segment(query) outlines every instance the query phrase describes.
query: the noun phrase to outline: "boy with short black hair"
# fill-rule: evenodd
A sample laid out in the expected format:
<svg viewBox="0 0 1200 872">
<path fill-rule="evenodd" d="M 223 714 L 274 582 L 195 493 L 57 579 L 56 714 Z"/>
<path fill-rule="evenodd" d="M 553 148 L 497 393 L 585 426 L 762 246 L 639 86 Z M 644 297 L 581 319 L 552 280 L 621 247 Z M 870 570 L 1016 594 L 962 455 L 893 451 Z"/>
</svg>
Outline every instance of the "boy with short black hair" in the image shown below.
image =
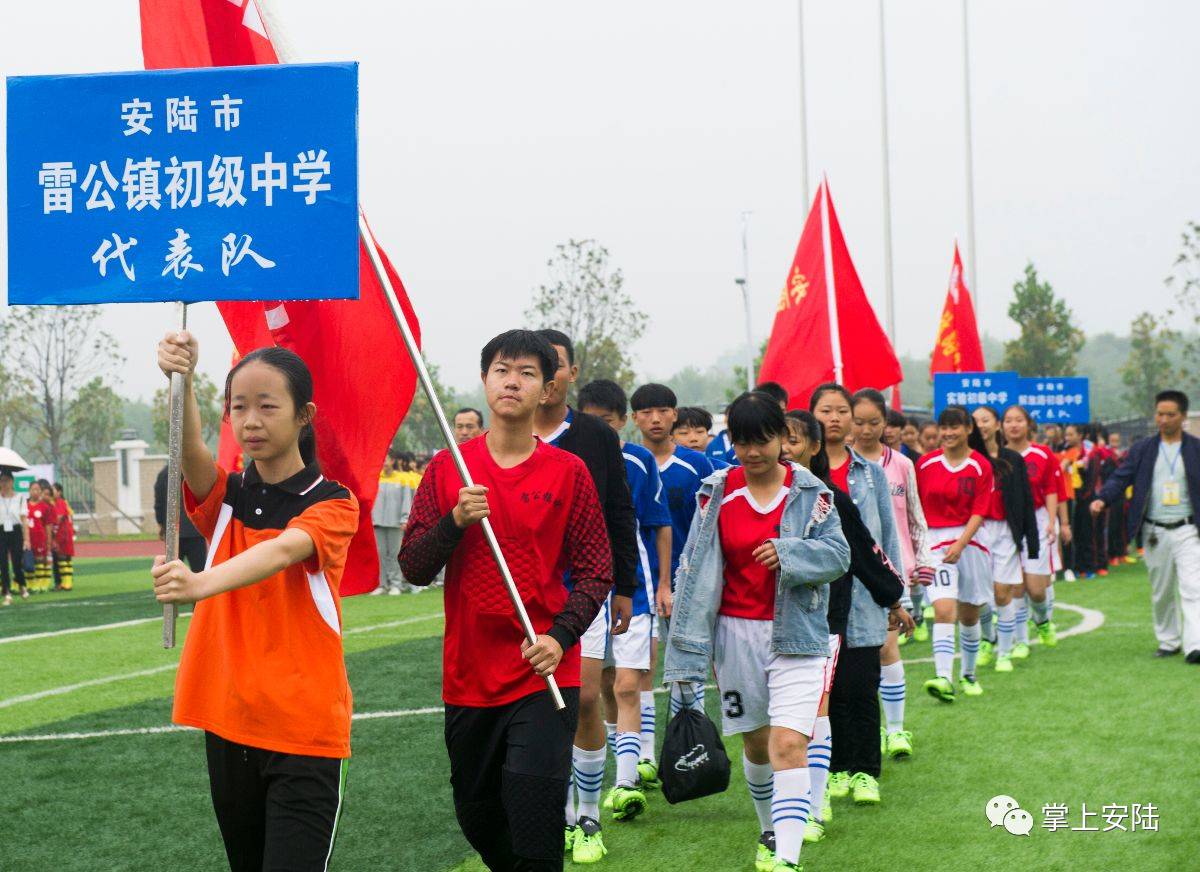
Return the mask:
<svg viewBox="0 0 1200 872">
<path fill-rule="evenodd" d="M 757 384 L 753 391 L 764 393 L 771 397 L 780 407 L 782 411 L 786 412 L 788 408 L 789 396 L 788 390 L 778 383 L 773 381 L 768 381 Z"/>
<path fill-rule="evenodd" d="M 513 330 L 493 338 L 481 353 L 481 376 L 493 426 L 484 435 L 460 447 L 476 485 L 465 488 L 448 451 L 440 451 L 430 463 L 415 497 L 399 558 L 404 576 L 413 584 L 428 584 L 446 566 L 444 672 L 445 730 L 457 818 L 465 836 L 491 870 L 562 870 L 562 804 L 568 781 L 579 696 L 579 640 L 603 605 L 612 585 L 612 557 L 600 503 L 588 469 L 580 459 L 533 436 L 533 416 L 552 381 L 558 364 L 551 345 L 531 331 Z M 492 521 L 538 637 L 534 645 L 526 640 L 478 522 L 490 516 L 492 505 L 504 507 Z M 543 679 L 554 674 L 567 704 L 566 712 L 556 712 Z M 574 583 L 569 592 L 563 580 L 567 572 Z"/>
<path fill-rule="evenodd" d="M 710 432 L 713 422 L 712 415 L 701 407 L 685 406 L 676 409 L 676 419 L 672 432 L 672 437 L 676 443 L 693 450 L 703 453 L 707 447 L 710 440 Z"/>
</svg>

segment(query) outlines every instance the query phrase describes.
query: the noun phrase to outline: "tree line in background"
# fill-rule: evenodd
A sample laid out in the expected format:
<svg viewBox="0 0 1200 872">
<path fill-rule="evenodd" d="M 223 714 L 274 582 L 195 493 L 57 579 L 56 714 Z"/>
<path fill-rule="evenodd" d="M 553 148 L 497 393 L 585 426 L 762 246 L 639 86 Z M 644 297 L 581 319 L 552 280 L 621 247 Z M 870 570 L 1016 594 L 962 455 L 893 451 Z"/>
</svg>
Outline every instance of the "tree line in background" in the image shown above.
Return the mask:
<svg viewBox="0 0 1200 872">
<path fill-rule="evenodd" d="M 98 307 L 12 307 L 0 327 L 0 437 L 34 462 L 46 461 L 90 475 L 90 457 L 108 455 L 111 443 L 127 428 L 151 443 L 151 451 L 164 452 L 167 439 L 167 392 L 164 385 L 148 402 L 123 398 L 111 379 L 123 361 L 112 336 L 98 327 Z M 1031 376 L 1081 375 L 1090 377 L 1092 417 L 1107 420 L 1151 414 L 1153 394 L 1169 385 L 1193 392 L 1200 380 L 1200 223 L 1189 222 L 1182 234 L 1180 252 L 1165 283 L 1174 291 L 1174 307 L 1161 314 L 1144 311 L 1132 321 L 1128 335 L 1106 332 L 1087 337 L 1078 326 L 1073 311 L 1030 262 L 1014 286 L 1008 314 L 1021 330 L 1018 338 L 1002 343 L 985 334 L 982 340 L 989 366 Z M 605 377 L 628 387 L 636 382 L 632 348 L 645 331 L 648 319 L 626 291 L 622 271 L 612 265 L 609 251 L 594 240 L 570 240 L 558 246 L 546 265 L 550 281 L 536 288 L 524 321 L 532 327 L 556 327 L 574 338 L 580 385 Z M 689 364 L 663 380 L 674 388 L 680 403 L 718 409 L 745 388 L 744 351 L 735 347 L 704 368 Z M 393 447 L 418 453 L 434 450 L 443 444 L 437 423 L 424 392 L 419 389 Z M 928 356 L 902 356 L 904 405 L 928 408 L 933 403 Z M 223 414 L 223 387 L 202 374 L 195 380 L 205 440 L 215 449 Z M 429 369 L 447 414 L 462 406 L 484 407 L 481 386 L 461 391 L 442 383 L 437 366 Z M 759 349 L 756 367 L 761 363 L 766 342 Z M 1166 325 L 1183 322 L 1187 329 L 1174 329 Z"/>
</svg>

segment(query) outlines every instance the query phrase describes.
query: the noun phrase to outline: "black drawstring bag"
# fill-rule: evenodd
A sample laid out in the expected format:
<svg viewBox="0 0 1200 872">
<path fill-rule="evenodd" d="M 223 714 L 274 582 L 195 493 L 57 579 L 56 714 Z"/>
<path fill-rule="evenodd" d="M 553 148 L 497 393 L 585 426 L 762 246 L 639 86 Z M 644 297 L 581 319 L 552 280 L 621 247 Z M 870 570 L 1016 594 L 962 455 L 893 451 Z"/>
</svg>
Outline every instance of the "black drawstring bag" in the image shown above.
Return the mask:
<svg viewBox="0 0 1200 872">
<path fill-rule="evenodd" d="M 730 762 L 716 725 L 705 713 L 693 709 L 685 703 L 684 707 L 668 722 L 660 760 L 659 775 L 662 781 L 662 793 L 669 803 L 674 804 L 725 791 L 729 784 L 731 772 Z M 691 686 L 684 685 L 685 700 Z"/>
</svg>

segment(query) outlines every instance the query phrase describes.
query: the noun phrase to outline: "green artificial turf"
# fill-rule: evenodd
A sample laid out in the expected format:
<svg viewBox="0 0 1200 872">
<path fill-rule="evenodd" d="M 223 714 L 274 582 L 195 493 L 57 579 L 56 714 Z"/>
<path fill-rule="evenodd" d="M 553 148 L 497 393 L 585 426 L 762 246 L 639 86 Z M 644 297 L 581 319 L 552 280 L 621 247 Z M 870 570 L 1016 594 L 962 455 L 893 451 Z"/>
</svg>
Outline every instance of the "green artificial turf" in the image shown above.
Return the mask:
<svg viewBox="0 0 1200 872">
<path fill-rule="evenodd" d="M 1009 676 L 980 670 L 985 696 L 944 706 L 921 693 L 921 683 L 934 673 L 931 662 L 908 665 L 908 727 L 914 731 L 915 756 L 883 767 L 881 806 L 865 809 L 837 800 L 827 840 L 802 852 L 806 870 L 1112 869 L 1143 870 L 1198 868 L 1194 847 L 1200 827 L 1200 756 L 1194 752 L 1195 718 L 1200 702 L 1200 667 L 1154 658 L 1145 570 L 1126 566 L 1103 580 L 1058 585 L 1058 602 L 1103 613 L 1103 626 L 1034 653 Z M 225 860 L 209 803 L 201 735 L 189 731 L 0 743 L 0 779 L 6 799 L 6 833 L 0 840 L 0 870 L 220 870 Z M 331 870 L 481 870 L 453 820 L 440 713 L 420 710 L 439 707 L 441 597 L 430 591 L 419 596 L 354 598 L 344 602 L 347 660 L 358 715 L 383 715 L 356 719 L 343 822 Z M 146 559 L 78 560 L 76 592 L 41 596 L 0 611 L 0 738 L 150 728 L 168 725 L 176 652 L 161 649 L 157 606 L 149 595 Z M 629 825 L 604 820 L 609 856 L 597 868 L 615 871 L 673 869 L 751 870 L 757 823 L 741 775 L 740 744 L 727 742 L 734 773 L 726 794 L 672 807 L 652 792 L 648 813 Z M 1069 825 L 1080 826 L 1082 806 L 1098 813 L 1105 805 L 1155 804 L 1158 832 L 1051 832 L 1040 826 L 1048 803 L 1067 804 Z M 1036 829 L 1026 838 L 988 827 L 984 806 L 993 795 L 1010 794 L 1033 814 Z M 18 636 L 141 620 L 128 626 L 4 642 Z M 1055 616 L 1061 630 L 1079 625 L 1082 616 L 1063 607 Z M 930 657 L 927 643 L 906 646 L 906 661 Z M 716 694 L 709 694 L 710 714 L 718 718 Z M 1107 824 L 1099 815 L 1087 823 L 1102 828 Z"/>
</svg>

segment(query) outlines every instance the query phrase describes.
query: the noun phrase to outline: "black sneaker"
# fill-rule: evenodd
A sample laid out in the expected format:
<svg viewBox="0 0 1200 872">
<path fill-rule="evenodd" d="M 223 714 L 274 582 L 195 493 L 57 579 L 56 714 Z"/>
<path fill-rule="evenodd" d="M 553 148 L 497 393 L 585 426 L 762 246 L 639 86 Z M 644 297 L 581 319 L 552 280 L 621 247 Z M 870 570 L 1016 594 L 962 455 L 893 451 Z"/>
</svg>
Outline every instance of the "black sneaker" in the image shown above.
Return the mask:
<svg viewBox="0 0 1200 872">
<path fill-rule="evenodd" d="M 762 833 L 756 848 L 756 854 L 755 867 L 758 872 L 766 872 L 774 869 L 776 858 L 776 841 L 774 831 L 767 831 Z"/>
<path fill-rule="evenodd" d="M 1199 649 L 1188 652 L 1185 659 L 1188 664 L 1200 664 L 1200 649 Z"/>
</svg>

